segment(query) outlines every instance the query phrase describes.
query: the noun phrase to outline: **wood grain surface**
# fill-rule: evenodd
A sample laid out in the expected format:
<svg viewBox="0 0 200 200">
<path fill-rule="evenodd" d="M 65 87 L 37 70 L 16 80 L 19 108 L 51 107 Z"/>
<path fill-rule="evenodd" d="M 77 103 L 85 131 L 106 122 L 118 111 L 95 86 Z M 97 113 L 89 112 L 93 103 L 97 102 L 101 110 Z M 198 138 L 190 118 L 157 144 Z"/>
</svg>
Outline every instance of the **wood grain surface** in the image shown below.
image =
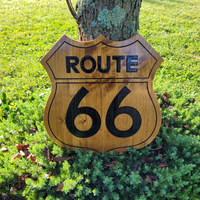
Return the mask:
<svg viewBox="0 0 200 200">
<path fill-rule="evenodd" d="M 141 35 L 138 34 L 133 37 L 125 41 L 116 42 L 108 40 L 102 36 L 92 41 L 86 42 L 81 42 L 73 40 L 65 35 L 63 35 L 47 54 L 42 58 L 41 63 L 46 70 L 50 78 L 52 87 L 50 96 L 47 102 L 44 114 L 44 121 L 47 132 L 54 141 L 61 146 L 64 145 L 70 149 L 80 148 L 86 150 L 91 150 L 95 152 L 126 151 L 126 147 L 134 147 L 137 149 L 144 147 L 152 141 L 158 133 L 161 123 L 161 115 L 160 108 L 153 90 L 152 85 L 153 79 L 157 69 L 163 61 L 161 57 L 145 40 Z"/>
</svg>

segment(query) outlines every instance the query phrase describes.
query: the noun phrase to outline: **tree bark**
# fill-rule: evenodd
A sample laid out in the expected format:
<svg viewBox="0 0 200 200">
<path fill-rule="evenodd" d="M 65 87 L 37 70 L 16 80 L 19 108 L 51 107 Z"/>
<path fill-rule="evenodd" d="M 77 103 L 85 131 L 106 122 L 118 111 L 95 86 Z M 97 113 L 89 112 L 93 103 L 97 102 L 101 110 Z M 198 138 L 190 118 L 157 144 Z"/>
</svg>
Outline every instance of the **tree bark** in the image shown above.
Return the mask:
<svg viewBox="0 0 200 200">
<path fill-rule="evenodd" d="M 76 4 L 76 9 L 77 13 L 75 17 L 77 21 L 79 34 L 79 41 L 87 41 L 92 40 L 96 38 L 100 35 L 102 35 L 108 39 L 115 41 L 120 41 L 125 40 L 134 36 L 139 28 L 139 13 L 141 5 L 142 0 L 78 0 Z"/>
</svg>

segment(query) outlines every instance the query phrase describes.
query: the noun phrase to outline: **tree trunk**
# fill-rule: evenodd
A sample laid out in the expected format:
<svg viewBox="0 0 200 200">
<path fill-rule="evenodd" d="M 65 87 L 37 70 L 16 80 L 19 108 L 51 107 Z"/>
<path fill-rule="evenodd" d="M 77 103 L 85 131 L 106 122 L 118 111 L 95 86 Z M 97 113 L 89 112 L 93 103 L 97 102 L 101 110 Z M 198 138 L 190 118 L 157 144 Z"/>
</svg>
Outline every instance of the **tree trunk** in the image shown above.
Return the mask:
<svg viewBox="0 0 200 200">
<path fill-rule="evenodd" d="M 139 13 L 141 5 L 142 0 L 78 0 L 76 6 L 77 13 L 75 17 L 77 21 L 79 33 L 79 41 L 87 41 L 92 40 L 96 38 L 100 35 L 102 35 L 108 39 L 115 41 L 120 41 L 125 40 L 134 36 L 139 28 Z"/>
</svg>

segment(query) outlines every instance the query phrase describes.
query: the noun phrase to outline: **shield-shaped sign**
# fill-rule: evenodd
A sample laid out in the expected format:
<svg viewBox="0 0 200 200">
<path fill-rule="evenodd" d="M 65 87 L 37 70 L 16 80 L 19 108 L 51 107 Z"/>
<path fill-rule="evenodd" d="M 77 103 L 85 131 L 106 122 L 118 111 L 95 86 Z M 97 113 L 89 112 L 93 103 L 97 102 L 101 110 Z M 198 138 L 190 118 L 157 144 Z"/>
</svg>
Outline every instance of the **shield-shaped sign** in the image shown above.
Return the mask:
<svg viewBox="0 0 200 200">
<path fill-rule="evenodd" d="M 95 152 L 122 151 L 126 151 L 127 147 L 141 148 L 147 145 L 154 139 L 158 132 L 161 124 L 161 115 L 160 108 L 153 90 L 152 85 L 153 79 L 157 69 L 163 61 L 159 55 L 145 40 L 141 35 L 137 34 L 134 37 L 124 41 L 111 41 L 101 36 L 94 40 L 87 42 L 82 42 L 73 40 L 65 35 L 63 35 L 47 54 L 42 58 L 41 62 L 50 77 L 52 88 L 50 96 L 47 102 L 44 114 L 44 121 L 46 129 L 51 138 L 59 145 L 64 145 L 70 149 L 80 148 L 86 150 L 91 150 Z"/>
</svg>

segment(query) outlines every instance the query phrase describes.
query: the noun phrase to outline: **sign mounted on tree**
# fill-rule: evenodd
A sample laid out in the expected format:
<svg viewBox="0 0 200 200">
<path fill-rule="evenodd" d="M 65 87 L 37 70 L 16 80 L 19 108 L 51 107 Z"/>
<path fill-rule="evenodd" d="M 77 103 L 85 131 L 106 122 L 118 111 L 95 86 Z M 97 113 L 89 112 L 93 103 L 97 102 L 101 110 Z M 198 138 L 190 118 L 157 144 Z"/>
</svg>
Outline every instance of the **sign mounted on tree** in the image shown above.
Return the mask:
<svg viewBox="0 0 200 200">
<path fill-rule="evenodd" d="M 156 72 L 163 60 L 145 40 L 141 35 L 137 34 L 133 37 L 124 41 L 111 41 L 101 36 L 94 40 L 86 42 L 81 42 L 73 40 L 64 34 L 60 39 L 44 57 L 41 61 L 50 78 L 52 86 L 52 90 L 45 109 L 44 118 L 45 127 L 48 133 L 55 143 L 65 146 L 70 149 L 80 148 L 97 152 L 120 151 L 125 151 L 127 147 L 141 148 L 147 145 L 154 139 L 158 132 L 161 124 L 161 115 L 160 108 L 153 90 L 152 85 L 153 79 Z"/>
</svg>

